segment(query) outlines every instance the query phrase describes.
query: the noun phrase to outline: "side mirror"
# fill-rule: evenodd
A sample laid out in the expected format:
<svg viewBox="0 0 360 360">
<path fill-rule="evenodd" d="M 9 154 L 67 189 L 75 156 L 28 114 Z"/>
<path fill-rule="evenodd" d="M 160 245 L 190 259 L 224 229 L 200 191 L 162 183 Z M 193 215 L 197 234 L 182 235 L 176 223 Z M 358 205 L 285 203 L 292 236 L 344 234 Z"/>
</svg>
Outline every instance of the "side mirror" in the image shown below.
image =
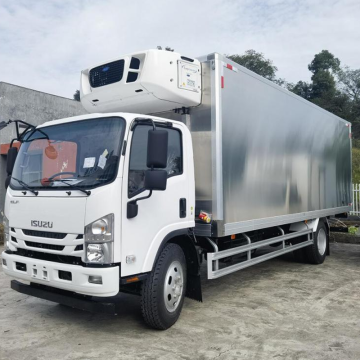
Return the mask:
<svg viewBox="0 0 360 360">
<path fill-rule="evenodd" d="M 165 130 L 149 130 L 148 134 L 147 157 L 147 168 L 166 168 L 167 164 L 168 148 L 168 132 Z"/>
<path fill-rule="evenodd" d="M 14 166 L 18 152 L 18 149 L 15 147 L 10 147 L 7 154 L 7 166 L 6 164 L 7 174 L 10 175 L 11 175 L 13 171 Z"/>
<path fill-rule="evenodd" d="M 136 217 L 138 214 L 138 205 L 135 200 L 134 202 L 128 202 L 127 207 L 127 218 L 130 219 Z"/>
<path fill-rule="evenodd" d="M 137 201 L 147 199 L 152 196 L 152 191 L 162 191 L 166 190 L 167 182 L 167 170 L 158 170 L 166 168 L 167 164 L 168 148 L 168 132 L 165 130 L 149 130 L 148 133 L 147 158 L 147 167 L 151 168 L 145 172 L 144 187 L 146 190 L 150 190 L 150 193 L 146 196 L 128 202 L 127 207 L 127 219 L 135 218 L 138 214 L 138 206 Z"/>
<path fill-rule="evenodd" d="M 145 172 L 144 189 L 149 190 L 154 191 L 152 190 L 162 191 L 166 190 L 167 180 L 167 171 L 165 170 L 148 170 Z"/>
</svg>

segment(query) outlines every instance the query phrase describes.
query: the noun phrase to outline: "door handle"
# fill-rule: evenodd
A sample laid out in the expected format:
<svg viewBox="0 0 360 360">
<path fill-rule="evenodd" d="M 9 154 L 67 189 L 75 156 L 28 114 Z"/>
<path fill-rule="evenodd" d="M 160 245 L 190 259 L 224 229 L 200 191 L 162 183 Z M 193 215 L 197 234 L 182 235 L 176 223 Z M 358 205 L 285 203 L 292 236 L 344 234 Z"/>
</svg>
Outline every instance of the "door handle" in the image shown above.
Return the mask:
<svg viewBox="0 0 360 360">
<path fill-rule="evenodd" d="M 181 198 L 179 202 L 179 211 L 180 209 L 179 214 L 180 218 L 185 218 L 186 216 L 186 198 Z"/>
</svg>

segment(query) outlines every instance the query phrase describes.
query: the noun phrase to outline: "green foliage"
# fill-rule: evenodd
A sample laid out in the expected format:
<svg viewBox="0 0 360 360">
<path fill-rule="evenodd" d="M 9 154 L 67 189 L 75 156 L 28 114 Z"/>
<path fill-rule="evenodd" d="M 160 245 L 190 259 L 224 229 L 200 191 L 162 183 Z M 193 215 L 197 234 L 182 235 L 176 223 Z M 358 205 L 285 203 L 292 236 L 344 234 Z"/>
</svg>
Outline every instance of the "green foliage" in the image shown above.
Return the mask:
<svg viewBox="0 0 360 360">
<path fill-rule="evenodd" d="M 254 50 L 246 50 L 244 55 L 235 54 L 230 56 L 226 55 L 229 58 L 235 62 L 260 75 L 270 80 L 275 81 L 276 77 L 275 75 L 278 70 L 271 60 L 265 58 L 264 54 L 257 52 Z M 283 78 L 276 80 L 284 82 Z"/>
<path fill-rule="evenodd" d="M 73 95 L 73 99 L 76 101 L 80 101 L 80 91 L 78 90 L 77 89 Z"/>
<path fill-rule="evenodd" d="M 335 96 L 336 92 L 336 84 L 335 80 L 334 75 L 327 70 L 319 70 L 311 77 L 312 81 L 311 94 L 310 98 L 313 99 L 322 98 L 326 98 L 330 99 Z"/>
<path fill-rule="evenodd" d="M 360 69 L 352 70 L 347 66 L 345 66 L 345 67 L 337 72 L 337 74 L 339 82 L 340 90 L 346 94 L 350 99 L 356 102 L 360 101 Z"/>
<path fill-rule="evenodd" d="M 289 84 L 288 89 L 289 90 L 302 97 L 305 99 L 310 100 L 312 91 L 312 85 L 308 83 L 303 81 L 299 81 L 297 84 L 293 85 L 294 84 Z"/>
<path fill-rule="evenodd" d="M 315 55 L 313 61 L 308 65 L 308 69 L 314 74 L 318 73 L 320 71 L 328 71 L 333 70 L 331 71 L 336 72 L 339 70 L 340 66 L 340 61 L 337 57 L 336 59 L 333 54 L 326 50 L 322 50 L 321 52 Z"/>
<path fill-rule="evenodd" d="M 352 131 L 354 139 L 360 139 L 360 69 L 352 70 L 347 67 L 340 68 L 340 60 L 328 51 L 324 50 L 314 56 L 312 62 L 308 65 L 308 69 L 312 72 L 311 83 L 300 81 L 294 85 L 287 85 L 289 90 L 306 99 L 344 119 L 349 120 L 352 124 Z"/>
<path fill-rule="evenodd" d="M 348 226 L 348 233 L 353 234 L 351 235 L 355 235 L 357 232 L 358 228 L 354 226 L 350 226 L 349 228 Z"/>
<path fill-rule="evenodd" d="M 352 153 L 352 181 L 357 184 L 360 183 L 360 148 L 354 147 L 353 146 Z M 353 143 L 355 142 L 352 143 L 355 145 L 357 145 Z"/>
</svg>

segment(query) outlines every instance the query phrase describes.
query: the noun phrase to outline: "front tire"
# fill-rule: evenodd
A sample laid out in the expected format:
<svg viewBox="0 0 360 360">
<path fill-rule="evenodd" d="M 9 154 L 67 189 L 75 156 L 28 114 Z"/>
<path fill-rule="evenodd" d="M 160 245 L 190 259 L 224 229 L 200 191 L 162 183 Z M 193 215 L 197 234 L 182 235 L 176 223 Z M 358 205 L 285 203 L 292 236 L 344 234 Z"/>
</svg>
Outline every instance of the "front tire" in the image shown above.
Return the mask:
<svg viewBox="0 0 360 360">
<path fill-rule="evenodd" d="M 180 315 L 184 301 L 186 290 L 186 262 L 184 254 L 180 246 L 176 244 L 170 243 L 165 246 L 158 259 L 153 270 L 143 285 L 142 294 L 141 306 L 143 318 L 148 325 L 156 329 L 163 330 L 168 329 L 176 322 Z"/>
</svg>

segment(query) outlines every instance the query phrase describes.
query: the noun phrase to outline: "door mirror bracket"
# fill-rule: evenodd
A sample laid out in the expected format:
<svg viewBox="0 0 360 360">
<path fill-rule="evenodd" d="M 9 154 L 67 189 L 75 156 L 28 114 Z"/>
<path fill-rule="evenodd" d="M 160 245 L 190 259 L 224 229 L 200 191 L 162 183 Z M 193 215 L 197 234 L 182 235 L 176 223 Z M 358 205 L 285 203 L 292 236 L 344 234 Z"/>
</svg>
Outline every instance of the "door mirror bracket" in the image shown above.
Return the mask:
<svg viewBox="0 0 360 360">
<path fill-rule="evenodd" d="M 134 200 L 128 202 L 127 207 L 127 218 L 130 219 L 136 217 L 138 214 L 138 206 L 137 202 L 142 200 L 150 198 L 152 194 L 152 190 L 150 190 L 149 194 L 146 196 L 138 198 Z"/>
</svg>

